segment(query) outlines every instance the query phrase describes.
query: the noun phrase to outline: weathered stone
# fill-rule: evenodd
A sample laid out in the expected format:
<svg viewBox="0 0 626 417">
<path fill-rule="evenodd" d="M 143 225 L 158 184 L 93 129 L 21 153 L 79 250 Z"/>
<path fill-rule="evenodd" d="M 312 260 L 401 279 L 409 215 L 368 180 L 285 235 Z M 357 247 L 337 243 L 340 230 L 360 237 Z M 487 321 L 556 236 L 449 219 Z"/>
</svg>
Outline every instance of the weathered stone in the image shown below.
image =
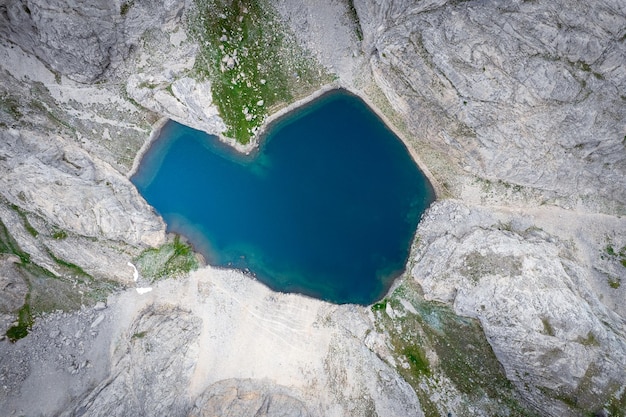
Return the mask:
<svg viewBox="0 0 626 417">
<path fill-rule="evenodd" d="M 311 416 L 301 401 L 289 394 L 286 388 L 277 386 L 269 381 L 241 380 L 225 380 L 212 385 L 197 399 L 195 404 L 188 417 L 231 416 L 248 416 L 271 417 L 291 416 L 296 417 L 306 417 Z"/>
<path fill-rule="evenodd" d="M 52 69 L 77 81 L 86 83 L 98 80 L 109 70 L 118 66 L 128 57 L 132 48 L 146 29 L 167 24 L 181 14 L 184 6 L 184 0 L 170 0 L 156 3 L 150 0 L 138 0 L 120 3 L 103 0 L 93 0 L 77 3 L 73 0 L 33 1 L 10 0 L 0 7 L 0 36 L 5 37 L 50 65 Z"/>
</svg>

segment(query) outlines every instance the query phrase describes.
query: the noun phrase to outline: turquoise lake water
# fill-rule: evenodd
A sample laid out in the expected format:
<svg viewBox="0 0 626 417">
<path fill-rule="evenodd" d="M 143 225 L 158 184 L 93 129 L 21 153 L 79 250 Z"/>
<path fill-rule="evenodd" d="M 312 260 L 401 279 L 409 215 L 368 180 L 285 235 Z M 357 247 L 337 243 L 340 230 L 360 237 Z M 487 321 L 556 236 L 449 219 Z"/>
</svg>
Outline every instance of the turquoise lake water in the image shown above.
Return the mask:
<svg viewBox="0 0 626 417">
<path fill-rule="evenodd" d="M 211 265 L 242 269 L 276 291 L 300 293 L 336 303 L 370 304 L 383 297 L 393 281 L 404 269 L 420 216 L 435 198 L 432 186 L 413 161 L 404 145 L 360 99 L 344 91 L 336 91 L 327 94 L 271 125 L 257 152 L 249 156 L 240 155 L 214 137 L 173 122 L 168 122 L 143 158 L 136 174 L 131 179 L 144 197 L 166 221 L 169 230 L 185 236 Z"/>
</svg>

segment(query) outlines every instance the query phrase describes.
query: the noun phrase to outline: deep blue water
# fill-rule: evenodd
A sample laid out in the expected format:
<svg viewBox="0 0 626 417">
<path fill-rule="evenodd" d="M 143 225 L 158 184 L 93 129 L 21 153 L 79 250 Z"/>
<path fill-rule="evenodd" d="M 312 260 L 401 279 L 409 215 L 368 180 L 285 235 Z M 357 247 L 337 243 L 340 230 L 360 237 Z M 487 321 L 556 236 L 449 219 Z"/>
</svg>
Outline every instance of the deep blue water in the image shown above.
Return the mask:
<svg viewBox="0 0 626 417">
<path fill-rule="evenodd" d="M 275 290 L 300 293 L 337 303 L 369 304 L 384 296 L 393 281 L 404 269 L 420 216 L 434 199 L 432 187 L 413 161 L 404 145 L 360 99 L 343 91 L 329 93 L 271 125 L 257 153 L 250 156 L 241 156 L 214 137 L 170 121 L 144 157 L 132 180 L 146 200 L 162 215 L 171 231 L 184 235 L 211 265 L 239 268 L 250 273 Z"/>
</svg>

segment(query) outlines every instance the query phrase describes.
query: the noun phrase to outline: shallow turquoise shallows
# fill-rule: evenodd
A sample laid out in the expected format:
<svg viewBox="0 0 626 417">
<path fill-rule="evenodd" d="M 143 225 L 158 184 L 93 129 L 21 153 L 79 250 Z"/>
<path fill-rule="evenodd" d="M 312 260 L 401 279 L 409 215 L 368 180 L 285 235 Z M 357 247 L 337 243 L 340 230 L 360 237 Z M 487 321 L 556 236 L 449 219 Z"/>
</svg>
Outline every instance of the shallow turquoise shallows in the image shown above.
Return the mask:
<svg viewBox="0 0 626 417">
<path fill-rule="evenodd" d="M 337 303 L 369 304 L 384 296 L 394 279 L 404 270 L 415 231 L 421 215 L 434 199 L 432 187 L 413 161 L 403 144 L 360 99 L 344 91 L 329 93 L 271 125 L 258 152 L 250 156 L 241 156 L 214 137 L 170 121 L 144 157 L 132 180 L 146 200 L 162 215 L 171 231 L 184 235 L 211 265 L 243 269 L 276 291 L 295 292 Z"/>
</svg>

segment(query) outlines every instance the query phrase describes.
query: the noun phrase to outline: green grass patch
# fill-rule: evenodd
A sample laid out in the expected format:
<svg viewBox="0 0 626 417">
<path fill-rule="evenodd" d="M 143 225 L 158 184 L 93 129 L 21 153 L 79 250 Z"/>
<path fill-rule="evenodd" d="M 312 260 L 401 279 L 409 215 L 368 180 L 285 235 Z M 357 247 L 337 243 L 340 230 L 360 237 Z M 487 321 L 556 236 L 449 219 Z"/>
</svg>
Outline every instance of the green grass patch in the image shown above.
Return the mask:
<svg viewBox="0 0 626 417">
<path fill-rule="evenodd" d="M 147 335 L 147 331 L 141 331 L 143 332 L 139 332 L 132 335 L 131 339 L 142 339 Z"/>
<path fill-rule="evenodd" d="M 127 15 L 127 14 L 134 3 L 134 0 L 132 1 L 124 2 L 120 7 L 120 15 L 123 16 Z"/>
<path fill-rule="evenodd" d="M 554 330 L 552 326 L 547 318 L 542 318 L 541 320 L 543 324 L 544 328 L 544 333 L 550 336 L 555 336 L 555 334 Z"/>
<path fill-rule="evenodd" d="M 348 0 L 348 15 L 350 19 L 353 23 L 355 28 L 355 32 L 358 40 L 361 41 L 363 40 L 363 34 L 359 19 L 358 14 L 354 5 L 354 1 L 352 0 Z"/>
<path fill-rule="evenodd" d="M 611 256 L 615 256 L 617 255 L 612 245 L 610 244 L 608 244 L 605 249 L 606 253 Z"/>
<path fill-rule="evenodd" d="M 10 206 L 20 217 L 25 228 L 30 235 L 36 238 L 39 234 L 37 230 L 31 225 L 27 218 L 26 214 L 27 213 L 18 206 L 14 204 L 10 204 Z"/>
<path fill-rule="evenodd" d="M 443 375 L 462 395 L 463 401 L 471 407 L 482 404 L 488 399 L 489 406 L 482 411 L 488 415 L 530 416 L 534 414 L 520 402 L 519 397 L 512 384 L 507 378 L 490 345 L 487 340 L 478 321 L 457 316 L 450 308 L 439 303 L 424 301 L 415 283 L 403 282 L 385 301 L 397 313 L 393 319 L 382 311 L 386 308 L 382 304 L 376 309 L 372 306 L 378 331 L 386 333 L 396 362 L 396 369 L 413 388 L 425 409 L 426 415 L 446 415 L 448 405 L 439 403 L 431 398 L 432 391 L 428 388 L 441 389 L 440 385 Z M 411 302 L 418 314 L 409 313 L 399 299 Z M 428 359 L 432 357 L 439 359 L 432 364 Z M 480 414 L 475 409 L 473 414 Z"/>
<path fill-rule="evenodd" d="M 12 96 L 7 93 L 0 93 L 0 111 L 1 111 L 7 114 L 12 118 L 17 121 L 21 119 L 23 115 L 20 110 L 20 105 L 18 99 Z"/>
<path fill-rule="evenodd" d="M 176 277 L 185 275 L 198 267 L 198 262 L 190 245 L 181 241 L 179 236 L 176 236 L 173 242 L 169 242 L 158 248 L 147 249 L 138 256 L 135 260 L 136 267 L 143 277 L 149 279 L 151 282 L 168 277 Z"/>
<path fill-rule="evenodd" d="M 593 332 L 589 331 L 586 337 L 580 337 L 578 338 L 578 342 L 586 346 L 599 346 L 600 344 L 596 338 L 595 334 Z"/>
<path fill-rule="evenodd" d="M 611 243 L 608 243 L 604 249 L 604 251 L 609 257 L 609 259 L 614 261 L 617 260 L 622 267 L 626 268 L 626 246 L 623 246 L 619 251 L 615 249 Z M 621 280 L 619 278 L 615 278 L 609 277 L 608 282 L 609 280 L 609 285 L 613 288 L 618 288 Z M 606 259 L 604 255 L 600 255 L 602 259 Z"/>
<path fill-rule="evenodd" d="M 309 93 L 332 79 L 312 57 L 310 53 L 299 46 L 294 36 L 279 19 L 270 2 L 263 0 L 195 0 L 196 10 L 189 19 L 190 32 L 201 47 L 196 61 L 195 70 L 198 76 L 211 79 L 213 99 L 228 128 L 226 135 L 244 144 L 249 142 L 272 109 L 292 102 L 295 98 Z"/>
<path fill-rule="evenodd" d="M 618 289 L 621 285 L 621 281 L 619 277 L 609 276 L 607 280 L 608 283 L 610 287 L 614 289 Z M 625 266 L 626 268 L 626 265 L 624 265 Z"/>
<path fill-rule="evenodd" d="M 418 346 L 414 345 L 410 345 L 403 348 L 402 353 L 406 358 L 410 366 L 410 370 L 413 374 L 413 378 L 419 378 L 420 375 L 430 375 L 429 363 L 426 357 L 423 349 Z"/>
<path fill-rule="evenodd" d="M 624 390 L 620 396 L 615 395 L 610 398 L 606 405 L 606 408 L 610 416 L 626 416 L 626 390 Z"/>
<path fill-rule="evenodd" d="M 23 252 L 17 243 L 9 233 L 8 230 L 1 220 L 0 222 L 0 253 L 4 253 L 11 254 L 18 256 L 23 264 L 27 264 L 30 263 L 30 254 Z"/>
<path fill-rule="evenodd" d="M 57 240 L 62 240 L 67 238 L 68 236 L 67 232 L 61 229 L 55 228 L 52 231 L 52 237 Z"/>
<path fill-rule="evenodd" d="M 28 334 L 28 332 L 32 326 L 34 321 L 30 311 L 30 307 L 28 303 L 28 296 L 25 305 L 18 311 L 18 324 L 9 328 L 6 333 L 7 338 L 13 343 L 22 338 L 26 337 Z"/>
<path fill-rule="evenodd" d="M 387 301 L 388 300 L 384 299 L 383 300 L 379 302 L 374 304 L 371 306 L 371 310 L 374 312 L 381 311 L 385 310 L 385 309 L 387 305 Z"/>
<path fill-rule="evenodd" d="M 89 274 L 84 271 L 81 267 L 77 265 L 59 258 L 54 255 L 49 249 L 47 252 L 49 256 L 53 259 L 56 264 L 64 269 L 67 274 L 73 275 L 78 277 L 82 277 L 93 278 Z"/>
<path fill-rule="evenodd" d="M 38 111 L 52 122 L 60 127 L 67 129 L 72 132 L 75 132 L 76 129 L 72 126 L 66 121 L 53 112 L 45 103 L 37 100 L 31 100 L 30 105 L 32 108 Z M 38 94 L 35 91 L 33 94 L 34 95 Z"/>
</svg>

